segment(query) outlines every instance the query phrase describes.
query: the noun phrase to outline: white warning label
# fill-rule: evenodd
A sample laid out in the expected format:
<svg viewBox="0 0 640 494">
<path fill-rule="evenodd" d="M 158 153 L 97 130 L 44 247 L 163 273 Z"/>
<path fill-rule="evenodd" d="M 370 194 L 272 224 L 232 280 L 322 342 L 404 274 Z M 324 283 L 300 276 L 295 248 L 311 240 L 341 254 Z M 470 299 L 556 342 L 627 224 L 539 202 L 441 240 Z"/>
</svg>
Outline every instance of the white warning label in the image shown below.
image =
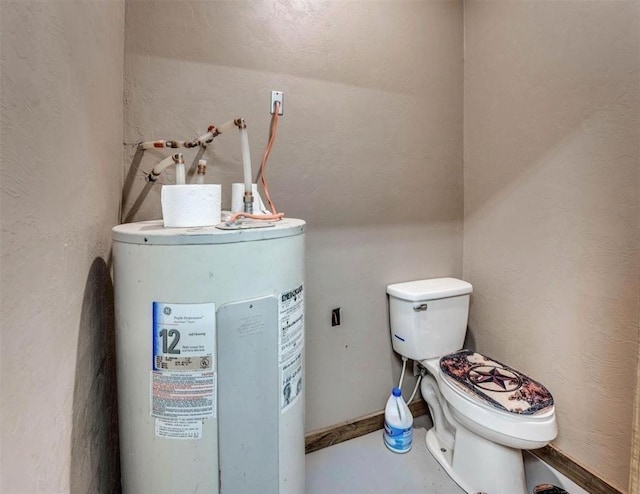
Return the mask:
<svg viewBox="0 0 640 494">
<path fill-rule="evenodd" d="M 280 294 L 278 310 L 279 314 L 279 362 L 283 363 L 301 354 L 302 348 L 304 345 L 304 299 L 303 284 L 294 289 Z"/>
<path fill-rule="evenodd" d="M 303 384 L 302 377 L 302 354 L 300 351 L 295 358 L 280 367 L 281 391 L 281 413 L 285 412 L 294 405 L 302 393 L 302 388 Z"/>
<path fill-rule="evenodd" d="M 165 372 L 151 371 L 151 415 L 158 418 L 167 419 L 201 419 L 215 417 L 215 391 L 216 377 L 214 372 Z"/>
<path fill-rule="evenodd" d="M 202 420 L 169 420 L 155 419 L 155 436 L 174 439 L 201 439 L 202 435 Z"/>
</svg>

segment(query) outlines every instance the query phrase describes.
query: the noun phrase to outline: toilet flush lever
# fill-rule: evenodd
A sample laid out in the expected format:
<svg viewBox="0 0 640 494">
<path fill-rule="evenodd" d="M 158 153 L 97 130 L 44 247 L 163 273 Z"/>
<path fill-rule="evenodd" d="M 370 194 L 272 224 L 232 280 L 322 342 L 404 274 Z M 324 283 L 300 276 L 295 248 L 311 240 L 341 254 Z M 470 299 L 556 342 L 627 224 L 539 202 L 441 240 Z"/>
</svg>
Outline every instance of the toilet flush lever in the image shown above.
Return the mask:
<svg viewBox="0 0 640 494">
<path fill-rule="evenodd" d="M 425 303 L 413 307 L 414 311 L 425 311 L 428 309 L 428 305 Z"/>
</svg>

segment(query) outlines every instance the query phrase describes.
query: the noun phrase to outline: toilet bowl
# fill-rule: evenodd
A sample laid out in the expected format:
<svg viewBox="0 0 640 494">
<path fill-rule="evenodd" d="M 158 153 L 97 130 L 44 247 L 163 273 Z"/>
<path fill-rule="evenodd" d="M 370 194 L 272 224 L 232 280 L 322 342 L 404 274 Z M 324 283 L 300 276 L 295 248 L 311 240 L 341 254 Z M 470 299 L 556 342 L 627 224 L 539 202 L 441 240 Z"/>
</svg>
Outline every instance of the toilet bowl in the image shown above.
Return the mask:
<svg viewBox="0 0 640 494">
<path fill-rule="evenodd" d="M 472 288 L 467 282 L 449 278 L 393 284 L 388 287 L 390 314 L 390 326 L 394 350 L 407 357 L 418 361 L 426 373 L 421 384 L 421 392 L 429 408 L 435 426 L 427 432 L 426 444 L 429 451 L 454 481 L 468 493 L 486 492 L 492 494 L 526 494 L 522 450 L 543 447 L 557 436 L 557 425 L 553 398 L 543 385 L 505 364 L 476 352 L 460 349 L 466 332 L 469 298 Z"/>
<path fill-rule="evenodd" d="M 526 484 L 521 450 L 543 447 L 557 436 L 556 411 L 552 405 L 536 415 L 526 415 L 500 410 L 478 398 L 471 396 L 453 383 L 440 370 L 440 359 L 423 360 L 421 364 L 430 374 L 423 382 L 421 390 L 435 423 L 434 428 L 427 433 L 427 448 L 453 480 L 468 493 L 484 492 L 500 494 L 526 494 Z M 454 438 L 453 444 L 447 436 L 439 433 L 437 429 L 452 430 Z M 444 420 L 442 425 L 436 423 Z"/>
</svg>

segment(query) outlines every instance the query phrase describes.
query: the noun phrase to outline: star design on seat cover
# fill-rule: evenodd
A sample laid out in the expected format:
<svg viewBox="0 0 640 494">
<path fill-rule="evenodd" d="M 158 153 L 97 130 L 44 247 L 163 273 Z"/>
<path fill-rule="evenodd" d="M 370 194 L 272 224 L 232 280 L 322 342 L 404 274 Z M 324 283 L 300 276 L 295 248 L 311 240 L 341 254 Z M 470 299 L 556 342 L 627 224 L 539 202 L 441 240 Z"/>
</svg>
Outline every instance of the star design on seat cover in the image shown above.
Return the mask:
<svg viewBox="0 0 640 494">
<path fill-rule="evenodd" d="M 468 372 L 469 381 L 475 385 L 485 390 L 510 392 L 521 388 L 521 382 L 518 376 L 506 369 L 493 366 L 479 366 L 472 369 Z M 492 384 L 501 389 L 496 389 Z"/>
</svg>

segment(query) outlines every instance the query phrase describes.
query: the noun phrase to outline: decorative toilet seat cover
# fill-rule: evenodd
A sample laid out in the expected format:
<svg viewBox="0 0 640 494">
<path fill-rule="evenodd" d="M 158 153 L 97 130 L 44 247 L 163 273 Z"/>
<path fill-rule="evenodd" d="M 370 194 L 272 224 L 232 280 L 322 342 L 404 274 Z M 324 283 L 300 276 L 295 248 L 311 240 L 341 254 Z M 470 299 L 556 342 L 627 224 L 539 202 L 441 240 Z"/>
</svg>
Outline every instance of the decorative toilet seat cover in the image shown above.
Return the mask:
<svg viewBox="0 0 640 494">
<path fill-rule="evenodd" d="M 552 395 L 543 385 L 536 381 L 504 364 L 471 350 L 463 350 L 440 358 L 440 368 L 446 378 L 464 392 L 500 410 L 522 415 L 533 415 L 542 413 L 555 404 Z"/>
</svg>

